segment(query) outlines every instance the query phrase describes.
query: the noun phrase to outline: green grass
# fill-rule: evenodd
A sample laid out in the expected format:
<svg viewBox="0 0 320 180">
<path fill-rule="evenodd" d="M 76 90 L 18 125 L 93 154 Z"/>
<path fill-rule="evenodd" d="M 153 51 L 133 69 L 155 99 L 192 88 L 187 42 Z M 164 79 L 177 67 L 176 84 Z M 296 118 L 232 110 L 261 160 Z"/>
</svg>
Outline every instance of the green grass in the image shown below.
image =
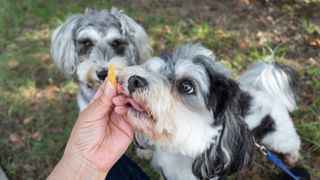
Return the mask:
<svg viewBox="0 0 320 180">
<path fill-rule="evenodd" d="M 224 32 L 220 32 L 213 30 L 215 29 L 210 28 L 207 22 L 203 22 L 199 24 L 192 22 L 179 21 L 169 26 L 164 24 L 168 23 L 164 20 L 160 23 L 156 22 L 151 24 L 148 32 L 157 35 L 156 39 L 150 38 L 154 48 L 157 49 L 173 48 L 183 43 L 190 42 L 200 42 L 204 45 L 213 49 L 217 49 L 228 44 L 235 43 L 235 41 L 231 34 L 228 34 Z"/>
<path fill-rule="evenodd" d="M 307 32 L 311 34 L 315 33 L 320 34 L 320 26 L 306 18 L 302 18 L 302 20 L 301 21 L 303 26 Z"/>
<path fill-rule="evenodd" d="M 278 61 L 283 61 L 285 58 L 286 52 L 288 51 L 288 47 L 286 46 L 281 47 L 277 47 L 274 49 L 268 46 L 264 47 L 263 46 L 261 50 L 256 49 L 256 48 L 250 53 L 250 57 L 255 61 L 271 62 Z"/>
<path fill-rule="evenodd" d="M 296 118 L 301 118 L 305 121 L 304 122 L 297 125 L 297 127 L 302 138 L 303 139 L 311 144 L 312 144 L 318 149 L 320 149 L 320 108 L 319 110 L 320 104 L 320 99 L 316 97 L 310 104 L 304 104 L 304 106 L 300 108 L 300 111 L 298 111 L 294 114 Z M 305 71 L 310 75 L 310 80 L 305 82 L 305 86 L 310 86 L 308 87 L 312 88 L 316 93 L 317 91 L 319 96 L 320 88 L 320 69 L 318 66 L 317 68 L 305 67 Z"/>
<path fill-rule="evenodd" d="M 32 0 L 18 1 L 0 0 L 0 115 L 0 165 L 11 179 L 44 179 L 50 172 L 62 154 L 74 121 L 79 113 L 76 104 L 76 93 L 78 88 L 76 84 L 64 78 L 53 64 L 49 55 L 50 37 L 53 29 L 63 22 L 66 17 L 72 14 L 82 12 L 88 6 L 99 9 L 109 8 L 110 4 L 105 1 L 40 1 Z M 276 49 L 276 43 L 258 46 L 253 42 L 246 48 L 242 48 L 241 43 L 242 39 L 231 32 L 213 27 L 207 20 L 187 19 L 182 20 L 160 11 L 154 12 L 147 8 L 143 14 L 140 9 L 131 9 L 123 2 L 119 2 L 118 7 L 124 8 L 129 15 L 141 23 L 146 29 L 150 37 L 150 41 L 156 52 L 173 48 L 184 42 L 199 42 L 216 52 L 217 59 L 232 69 L 235 75 L 243 70 L 251 64 L 262 59 L 272 60 L 276 57 L 282 61 L 290 62 L 297 66 L 305 84 L 299 109 L 293 115 L 297 129 L 302 138 L 304 155 L 303 166 L 307 167 L 315 178 L 319 178 L 319 165 L 313 163 L 314 159 L 320 159 L 320 121 L 319 112 L 320 102 L 319 98 L 320 86 L 320 68 L 287 57 L 295 51 L 291 45 L 283 45 Z M 262 160 L 258 160 L 253 168 L 238 175 L 243 178 L 247 176 L 261 178 L 268 176 L 278 169 Z M 158 174 L 152 170 L 148 162 L 137 158 L 132 147 L 126 152 L 154 179 L 158 179 Z M 298 21 L 309 33 L 316 31 L 312 20 Z M 18 136 L 18 141 L 12 140 L 12 135 Z M 320 53 L 315 59 L 320 58 Z"/>
</svg>

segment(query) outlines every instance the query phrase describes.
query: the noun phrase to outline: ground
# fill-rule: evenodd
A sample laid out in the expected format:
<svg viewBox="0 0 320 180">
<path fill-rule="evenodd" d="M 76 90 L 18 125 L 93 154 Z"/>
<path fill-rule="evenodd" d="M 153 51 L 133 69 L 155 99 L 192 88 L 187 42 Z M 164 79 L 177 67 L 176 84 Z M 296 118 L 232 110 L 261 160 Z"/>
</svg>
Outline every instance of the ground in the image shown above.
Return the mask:
<svg viewBox="0 0 320 180">
<path fill-rule="evenodd" d="M 251 64 L 261 59 L 282 61 L 294 67 L 299 73 L 303 82 L 299 104 L 299 109 L 292 114 L 298 132 L 302 139 L 302 151 L 303 159 L 298 163 L 310 171 L 314 180 L 320 178 L 320 46 L 320 0 L 263 0 L 258 2 L 249 0 L 211 1 L 194 1 L 172 0 L 164 2 L 138 0 L 130 1 L 125 0 L 101 1 L 36 1 L 32 0 L 18 1 L 0 0 L 0 132 L 0 165 L 6 173 L 10 179 L 45 179 L 61 156 L 78 111 L 76 104 L 76 92 L 78 88 L 75 82 L 65 79 L 53 64 L 49 54 L 51 32 L 70 15 L 76 13 L 83 12 L 87 6 L 97 9 L 109 8 L 116 5 L 144 26 L 150 37 L 150 42 L 154 48 L 155 52 L 175 47 L 184 42 L 200 42 L 215 52 L 217 59 L 230 68 L 235 78 Z M 251 166 L 231 177 L 234 179 L 273 179 L 275 173 L 281 171 L 257 152 Z M 140 160 L 136 157 L 132 147 L 127 153 L 143 167 L 153 180 L 158 178 L 157 173 L 152 171 L 148 162 Z"/>
</svg>

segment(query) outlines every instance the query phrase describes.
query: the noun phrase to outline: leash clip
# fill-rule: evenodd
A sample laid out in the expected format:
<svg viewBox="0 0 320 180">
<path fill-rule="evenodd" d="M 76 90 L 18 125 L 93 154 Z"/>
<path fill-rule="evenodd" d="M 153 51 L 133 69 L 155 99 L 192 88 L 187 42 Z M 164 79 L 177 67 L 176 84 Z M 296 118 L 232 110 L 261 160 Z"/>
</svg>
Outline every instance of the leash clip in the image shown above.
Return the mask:
<svg viewBox="0 0 320 180">
<path fill-rule="evenodd" d="M 264 156 L 266 156 L 266 158 L 270 160 L 281 169 L 285 172 L 292 178 L 295 180 L 299 180 L 299 177 L 294 175 L 278 158 L 269 151 L 268 150 L 266 147 L 255 142 L 255 146 L 261 151 Z"/>
<path fill-rule="evenodd" d="M 262 154 L 266 156 L 268 151 L 266 147 L 255 142 L 255 146 L 262 152 Z"/>
</svg>

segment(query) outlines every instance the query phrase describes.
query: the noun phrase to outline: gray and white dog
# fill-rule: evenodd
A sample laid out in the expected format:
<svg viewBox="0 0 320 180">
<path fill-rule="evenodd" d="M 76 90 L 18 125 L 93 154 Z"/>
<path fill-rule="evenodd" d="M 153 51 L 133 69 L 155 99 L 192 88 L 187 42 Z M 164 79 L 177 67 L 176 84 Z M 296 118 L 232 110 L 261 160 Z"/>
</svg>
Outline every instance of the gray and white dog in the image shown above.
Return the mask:
<svg viewBox="0 0 320 180">
<path fill-rule="evenodd" d="M 77 14 L 70 17 L 61 25 L 55 30 L 52 36 L 51 47 L 51 54 L 54 62 L 58 67 L 67 77 L 72 78 L 79 82 L 80 88 L 77 97 L 78 105 L 81 111 L 87 106 L 90 100 L 95 93 L 98 87 L 107 75 L 107 67 L 109 63 L 113 63 L 118 71 L 124 67 L 141 63 L 148 59 L 152 52 L 152 50 L 148 43 L 148 37 L 144 29 L 132 19 L 120 11 L 113 7 L 110 11 L 106 10 L 97 11 L 88 9 L 82 14 Z"/>
<path fill-rule="evenodd" d="M 206 179 L 222 177 L 237 171 L 250 162 L 253 151 L 253 138 L 242 117 L 239 103 L 242 93 L 237 83 L 228 77 L 229 71 L 219 64 L 213 61 L 213 52 L 199 45 L 188 44 L 171 52 L 162 54 L 148 61 L 142 66 L 131 66 L 119 74 L 118 81 L 123 89 L 123 94 L 127 96 L 129 105 L 128 119 L 134 128 L 136 132 L 140 133 L 138 144 L 144 137 L 153 147 L 152 165 L 162 172 L 166 179 L 175 180 Z"/>
<path fill-rule="evenodd" d="M 240 84 L 230 78 L 228 69 L 214 61 L 213 52 L 197 44 L 187 44 L 171 52 L 165 53 L 151 59 L 142 66 L 132 66 L 120 73 L 118 80 L 123 89 L 123 94 L 128 98 L 124 102 L 129 104 L 128 119 L 138 134 L 136 141 L 141 148 L 149 144 L 153 150 L 152 161 L 153 166 L 162 172 L 167 179 L 174 180 L 197 179 L 216 179 L 226 176 L 239 170 L 251 161 L 254 145 L 254 137 L 278 152 L 288 154 L 295 158 L 299 157 L 300 139 L 296 132 L 289 114 L 296 106 L 295 97 L 298 79 L 293 70 L 287 66 L 280 64 L 272 64 L 260 63 L 249 70 L 241 77 Z"/>
</svg>

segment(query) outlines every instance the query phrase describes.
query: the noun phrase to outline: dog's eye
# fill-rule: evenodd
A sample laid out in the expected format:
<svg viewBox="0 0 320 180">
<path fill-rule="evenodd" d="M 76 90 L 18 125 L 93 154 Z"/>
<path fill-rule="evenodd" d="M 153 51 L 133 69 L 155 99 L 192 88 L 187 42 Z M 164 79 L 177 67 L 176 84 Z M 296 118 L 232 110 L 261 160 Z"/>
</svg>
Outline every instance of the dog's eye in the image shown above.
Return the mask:
<svg viewBox="0 0 320 180">
<path fill-rule="evenodd" d="M 128 44 L 128 42 L 124 40 L 120 39 L 116 39 L 110 43 L 110 46 L 115 50 L 116 54 L 120 55 L 124 55 L 123 54 L 125 51 L 125 49 Z"/>
<path fill-rule="evenodd" d="M 79 49 L 78 51 L 80 55 L 83 55 L 88 53 L 89 51 L 94 45 L 92 41 L 88 39 L 84 39 L 82 40 L 78 40 L 77 42 L 77 46 Z"/>
<path fill-rule="evenodd" d="M 117 40 L 114 40 L 111 44 L 111 45 L 113 49 L 117 49 L 120 44 L 121 43 Z"/>
<path fill-rule="evenodd" d="M 93 42 L 91 40 L 87 39 L 82 41 L 81 42 L 85 48 L 89 48 L 93 46 Z"/>
<path fill-rule="evenodd" d="M 195 94 L 195 91 L 194 86 L 192 82 L 188 80 L 184 80 L 180 82 L 179 81 L 178 87 L 179 91 L 186 94 Z"/>
</svg>

